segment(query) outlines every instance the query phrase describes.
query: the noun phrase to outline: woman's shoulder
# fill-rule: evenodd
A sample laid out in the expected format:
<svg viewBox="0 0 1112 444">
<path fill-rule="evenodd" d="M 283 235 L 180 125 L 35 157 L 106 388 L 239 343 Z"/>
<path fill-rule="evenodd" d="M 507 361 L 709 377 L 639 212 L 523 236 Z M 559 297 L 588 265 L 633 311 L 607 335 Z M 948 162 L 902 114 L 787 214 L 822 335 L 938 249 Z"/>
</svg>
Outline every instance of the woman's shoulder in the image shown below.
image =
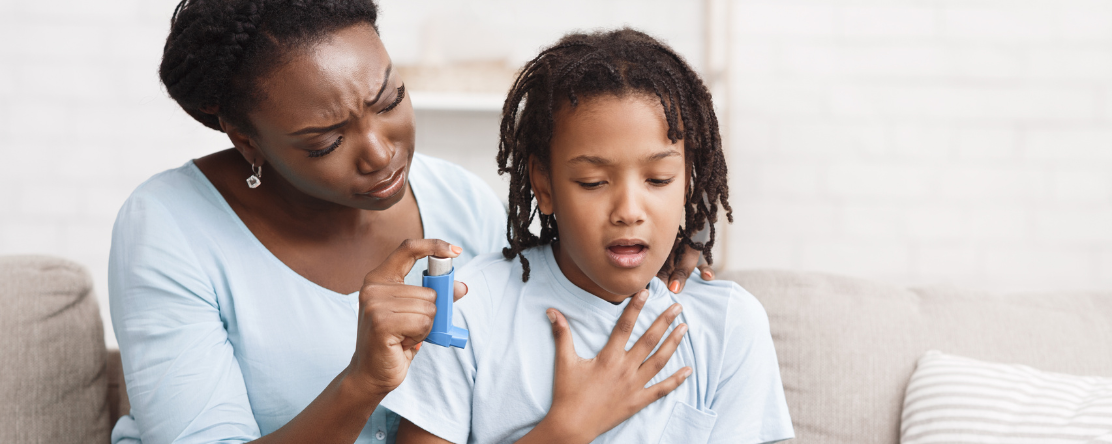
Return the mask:
<svg viewBox="0 0 1112 444">
<path fill-rule="evenodd" d="M 117 213 L 114 230 L 114 238 L 133 238 L 137 236 L 179 236 L 191 234 L 199 234 L 198 230 L 208 232 L 235 229 L 234 221 L 229 216 L 230 210 L 217 191 L 193 162 L 189 161 L 184 165 L 156 174 L 138 186 L 125 201 Z"/>
<path fill-rule="evenodd" d="M 410 174 L 412 186 L 454 194 L 474 196 L 485 198 L 491 198 L 497 200 L 488 184 L 476 175 L 461 166 L 446 160 L 418 153 L 414 153 Z"/>
<path fill-rule="evenodd" d="M 139 185 L 131 194 L 125 202 L 124 209 L 138 204 L 147 205 L 160 205 L 168 209 L 179 210 L 183 207 L 195 207 L 194 211 L 203 209 L 212 210 L 219 209 L 216 191 L 193 162 L 189 161 L 182 166 L 157 173 Z"/>
<path fill-rule="evenodd" d="M 505 244 L 506 209 L 486 182 L 462 167 L 447 161 L 415 153 L 410 170 L 410 184 L 421 212 L 427 237 L 439 237 L 462 246 L 472 254 L 480 254 L 500 251 Z"/>
</svg>

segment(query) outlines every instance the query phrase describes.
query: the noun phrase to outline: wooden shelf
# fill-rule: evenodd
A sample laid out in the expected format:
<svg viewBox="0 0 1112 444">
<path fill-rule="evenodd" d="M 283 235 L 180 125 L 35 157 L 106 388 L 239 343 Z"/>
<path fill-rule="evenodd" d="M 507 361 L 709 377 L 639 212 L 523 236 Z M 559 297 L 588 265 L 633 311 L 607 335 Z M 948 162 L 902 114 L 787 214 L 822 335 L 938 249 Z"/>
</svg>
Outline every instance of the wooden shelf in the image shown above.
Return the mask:
<svg viewBox="0 0 1112 444">
<path fill-rule="evenodd" d="M 428 92 L 415 91 L 410 94 L 414 109 L 418 111 L 438 111 L 479 112 L 500 113 L 505 99 L 504 95 L 493 94 Z"/>
</svg>

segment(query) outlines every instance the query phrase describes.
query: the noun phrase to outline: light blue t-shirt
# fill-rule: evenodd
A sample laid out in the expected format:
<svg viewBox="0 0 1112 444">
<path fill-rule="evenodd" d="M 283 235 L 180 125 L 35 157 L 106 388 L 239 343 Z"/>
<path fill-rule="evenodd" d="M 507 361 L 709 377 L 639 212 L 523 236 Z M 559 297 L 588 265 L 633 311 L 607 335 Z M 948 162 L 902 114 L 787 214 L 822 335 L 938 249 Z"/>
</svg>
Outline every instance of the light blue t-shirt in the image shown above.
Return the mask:
<svg viewBox="0 0 1112 444">
<path fill-rule="evenodd" d="M 469 294 L 455 304 L 455 325 L 469 330 L 470 338 L 465 350 L 426 346 L 417 354 L 403 383 L 386 397 L 382 404 L 427 431 L 454 443 L 501 443 L 517 441 L 539 423 L 551 407 L 555 357 L 555 344 L 545 310 L 556 307 L 569 321 L 577 354 L 584 358 L 594 358 L 604 346 L 629 299 L 616 306 L 577 287 L 558 268 L 549 245 L 525 251 L 531 267 L 530 281 L 523 283 L 520 262 L 495 255 L 480 256 L 457 272 L 456 278 L 468 283 Z M 626 348 L 630 348 L 658 316 L 677 301 L 685 308 L 670 328 L 685 322 L 690 328 L 665 368 L 649 382 L 655 385 L 687 365 L 694 371 L 678 388 L 595 440 L 599 443 L 765 443 L 794 438 L 766 313 L 757 299 L 731 281 L 704 281 L 692 274 L 681 294 L 673 294 L 655 277 L 649 285 L 650 295 Z"/>
<path fill-rule="evenodd" d="M 155 176 L 137 188 L 120 210 L 113 232 L 109 270 L 109 294 L 112 320 L 121 351 L 131 411 L 115 425 L 112 443 L 233 443 L 250 441 L 280 428 L 305 408 L 349 364 L 355 349 L 359 293 L 340 294 L 319 286 L 290 269 L 261 244 L 192 161 Z M 446 161 L 415 154 L 409 171 L 410 183 L 418 206 L 425 237 L 443 239 L 463 248 L 458 265 L 479 254 L 499 251 L 505 244 L 505 210 L 488 186 L 476 176 Z M 379 407 L 363 430 L 357 443 L 393 442 L 398 417 Z M 407 283 L 419 285 L 426 261 L 419 261 L 406 278 Z"/>
</svg>

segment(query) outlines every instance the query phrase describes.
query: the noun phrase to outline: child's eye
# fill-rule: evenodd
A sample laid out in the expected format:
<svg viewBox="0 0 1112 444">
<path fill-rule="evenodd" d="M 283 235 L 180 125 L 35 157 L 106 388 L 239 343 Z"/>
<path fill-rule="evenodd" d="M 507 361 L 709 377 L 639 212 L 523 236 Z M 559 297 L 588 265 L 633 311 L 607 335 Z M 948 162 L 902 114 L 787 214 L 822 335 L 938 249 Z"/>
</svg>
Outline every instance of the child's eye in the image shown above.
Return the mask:
<svg viewBox="0 0 1112 444">
<path fill-rule="evenodd" d="M 664 186 L 669 184 L 673 182 L 675 178 L 669 178 L 665 179 L 649 179 L 648 182 L 656 186 Z"/>
<path fill-rule="evenodd" d="M 380 114 L 386 113 L 392 110 L 404 99 L 405 95 L 405 86 L 404 84 L 397 88 L 397 93 L 396 97 L 393 102 L 377 113 Z"/>
<path fill-rule="evenodd" d="M 605 183 L 601 181 L 599 182 L 577 182 L 580 186 L 586 189 L 595 189 L 600 187 L 600 186 Z"/>
</svg>

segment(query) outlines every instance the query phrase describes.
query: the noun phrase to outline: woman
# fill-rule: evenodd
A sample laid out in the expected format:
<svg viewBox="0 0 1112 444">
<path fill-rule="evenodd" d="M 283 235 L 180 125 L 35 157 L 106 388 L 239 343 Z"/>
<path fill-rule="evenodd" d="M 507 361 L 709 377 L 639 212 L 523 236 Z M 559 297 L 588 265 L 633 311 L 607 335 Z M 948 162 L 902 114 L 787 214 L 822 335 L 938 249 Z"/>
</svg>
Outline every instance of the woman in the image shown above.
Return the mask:
<svg viewBox="0 0 1112 444">
<path fill-rule="evenodd" d="M 112 317 L 121 350 L 132 411 L 113 430 L 113 442 L 391 442 L 398 419 L 377 404 L 404 379 L 408 366 L 430 328 L 435 308 L 433 291 L 419 287 L 419 259 L 431 255 L 456 258 L 457 264 L 505 246 L 505 212 L 491 191 L 473 175 L 446 162 L 414 154 L 414 119 L 410 100 L 375 29 L 376 8 L 369 0 L 184 0 L 175 12 L 159 73 L 169 93 L 196 121 L 226 133 L 234 146 L 154 176 L 135 191 L 122 208 L 114 228 L 109 285 Z M 600 363 L 580 368 L 598 378 L 618 378 L 630 372 L 614 363 Z M 699 254 L 686 254 L 670 280 L 682 284 Z M 576 423 L 550 429 L 554 440 Z M 456 297 L 466 294 L 466 284 L 456 282 Z M 594 401 L 617 404 L 624 399 Z"/>
</svg>

